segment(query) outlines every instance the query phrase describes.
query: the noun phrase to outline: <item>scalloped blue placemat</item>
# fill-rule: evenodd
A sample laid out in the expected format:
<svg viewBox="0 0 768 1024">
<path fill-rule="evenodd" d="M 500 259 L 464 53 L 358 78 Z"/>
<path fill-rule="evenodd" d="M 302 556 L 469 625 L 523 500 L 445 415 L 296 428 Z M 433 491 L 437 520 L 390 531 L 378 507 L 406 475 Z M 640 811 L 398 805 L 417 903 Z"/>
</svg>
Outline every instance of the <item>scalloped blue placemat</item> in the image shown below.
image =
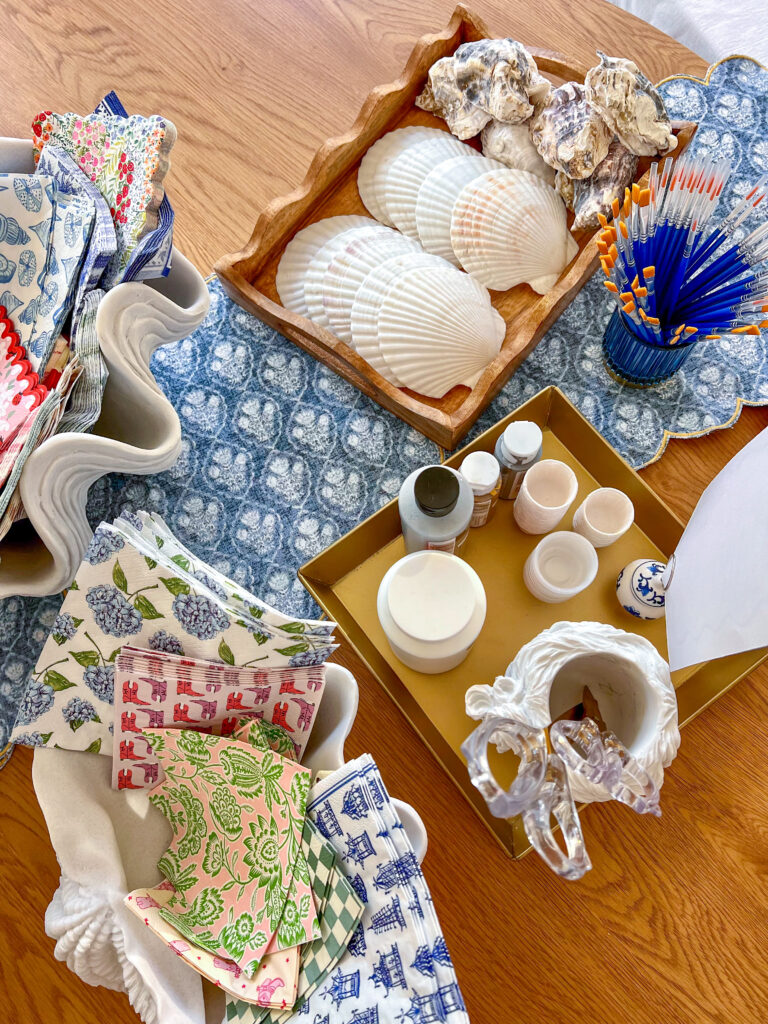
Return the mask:
<svg viewBox="0 0 768 1024">
<path fill-rule="evenodd" d="M 211 309 L 206 321 L 190 338 L 159 350 L 153 360 L 154 375 L 179 412 L 183 434 L 182 456 L 170 471 L 151 477 L 108 476 L 95 484 L 89 496 L 88 513 L 93 525 L 128 508 L 158 511 L 182 540 L 212 564 L 291 614 L 310 615 L 317 610 L 295 577 L 297 568 L 396 495 L 403 477 L 417 466 L 437 461 L 440 449 L 229 300 L 215 279 L 210 283 Z M 653 390 L 641 392 L 621 387 L 604 372 L 601 354 L 602 332 L 613 308 L 598 275 L 587 284 L 472 430 L 473 437 L 544 387 L 556 383 L 630 463 L 638 467 L 660 458 L 669 436 L 694 436 L 734 422 L 741 404 L 768 404 L 768 368 L 764 336 L 702 344 L 674 379 Z M 749 59 L 732 58 L 711 68 L 707 81 L 674 77 L 660 86 L 672 117 L 700 121 L 694 146 L 699 152 L 721 147 L 736 165 L 723 203 L 726 210 L 768 166 L 768 71 Z M 0 748 L 5 744 L 28 675 L 61 603 L 56 597 L 43 600 L 12 598 L 0 603 Z"/>
</svg>

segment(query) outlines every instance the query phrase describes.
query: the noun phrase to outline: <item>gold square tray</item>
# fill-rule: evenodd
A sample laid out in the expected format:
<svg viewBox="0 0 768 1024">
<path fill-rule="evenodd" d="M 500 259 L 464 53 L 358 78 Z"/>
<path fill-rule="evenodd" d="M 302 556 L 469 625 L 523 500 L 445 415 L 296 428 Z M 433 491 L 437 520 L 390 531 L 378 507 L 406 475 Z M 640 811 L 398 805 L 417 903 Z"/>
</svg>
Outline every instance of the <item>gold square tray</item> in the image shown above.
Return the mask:
<svg viewBox="0 0 768 1024">
<path fill-rule="evenodd" d="M 666 561 L 677 545 L 685 526 L 556 387 L 546 388 L 445 462 L 456 468 L 468 452 L 493 449 L 498 436 L 512 420 L 529 419 L 539 424 L 544 432 L 543 457 L 560 459 L 572 467 L 579 481 L 579 493 L 560 528 L 570 528 L 573 513 L 587 493 L 599 486 L 613 486 L 627 493 L 635 506 L 635 524 L 616 544 L 600 550 L 597 580 L 585 592 L 557 606 L 532 599 L 521 580 L 523 563 L 540 538 L 523 534 L 514 524 L 511 502 L 499 502 L 494 519 L 483 528 L 472 530 L 462 555 L 476 569 L 486 589 L 488 608 L 484 628 L 466 660 L 454 670 L 438 675 L 421 674 L 406 667 L 393 655 L 377 618 L 376 601 L 379 584 L 387 569 L 405 554 L 396 499 L 391 502 L 298 570 L 300 580 L 329 616 L 337 621 L 346 638 L 432 750 L 437 758 L 508 852 L 518 858 L 530 848 L 520 820 L 495 819 L 470 783 L 460 745 L 475 726 L 464 712 L 464 691 L 474 683 L 489 683 L 503 673 L 521 646 L 558 620 L 597 620 L 646 637 L 667 657 L 665 621 L 643 622 L 624 613 L 615 597 L 615 580 L 622 567 L 635 558 L 648 557 Z M 681 724 L 685 724 L 768 657 L 768 649 L 728 657 L 673 673 Z"/>
</svg>

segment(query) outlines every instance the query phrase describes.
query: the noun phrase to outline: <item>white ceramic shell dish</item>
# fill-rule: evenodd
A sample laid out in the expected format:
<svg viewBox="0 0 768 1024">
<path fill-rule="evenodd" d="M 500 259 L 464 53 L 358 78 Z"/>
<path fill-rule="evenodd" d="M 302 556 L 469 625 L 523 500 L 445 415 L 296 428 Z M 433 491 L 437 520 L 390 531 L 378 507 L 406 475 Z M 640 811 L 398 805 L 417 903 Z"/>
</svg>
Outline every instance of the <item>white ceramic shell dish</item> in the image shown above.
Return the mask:
<svg viewBox="0 0 768 1024">
<path fill-rule="evenodd" d="M 44 596 L 61 590 L 72 580 L 92 535 L 85 513 L 88 487 L 109 472 L 149 474 L 171 467 L 181 448 L 181 431 L 178 416 L 157 385 L 149 369 L 150 356 L 157 346 L 183 339 L 201 323 L 208 310 L 209 298 L 204 279 L 175 248 L 169 277 L 148 283 L 134 282 L 117 285 L 102 299 L 97 316 L 97 333 L 109 374 L 101 416 L 92 433 L 59 433 L 47 440 L 29 457 L 20 478 L 21 496 L 29 519 L 16 525 L 0 544 L 0 598 L 15 595 Z M 34 168 L 32 142 L 0 137 L 0 171 L 31 172 Z"/>
</svg>

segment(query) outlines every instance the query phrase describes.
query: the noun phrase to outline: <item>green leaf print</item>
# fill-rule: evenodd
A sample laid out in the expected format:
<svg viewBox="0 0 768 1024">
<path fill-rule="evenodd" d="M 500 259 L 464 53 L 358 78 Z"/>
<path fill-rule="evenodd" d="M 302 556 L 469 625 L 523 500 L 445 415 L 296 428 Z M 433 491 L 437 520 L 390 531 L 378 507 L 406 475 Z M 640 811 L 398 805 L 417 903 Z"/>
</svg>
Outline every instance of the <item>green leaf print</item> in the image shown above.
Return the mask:
<svg viewBox="0 0 768 1024">
<path fill-rule="evenodd" d="M 145 562 L 149 569 L 153 569 L 157 567 L 157 562 L 149 557 L 144 555 Z"/>
<path fill-rule="evenodd" d="M 148 599 L 144 595 L 140 595 L 135 598 L 133 603 L 135 608 L 142 616 L 146 620 L 158 619 L 164 617 Z"/>
<path fill-rule="evenodd" d="M 63 675 L 57 671 L 51 669 L 46 672 L 43 681 L 44 685 L 51 687 L 55 691 L 61 691 L 75 686 L 76 684 L 70 681 Z"/>
<path fill-rule="evenodd" d="M 221 761 L 224 772 L 227 778 L 238 791 L 239 795 L 243 797 L 259 796 L 264 788 L 262 768 L 256 758 L 248 753 L 235 747 L 222 749 L 221 756 Z"/>
<path fill-rule="evenodd" d="M 82 618 L 74 617 L 73 615 L 73 622 L 76 628 L 80 628 L 78 627 L 83 623 L 84 619 Z"/>
<path fill-rule="evenodd" d="M 283 632 L 298 634 L 303 634 L 305 631 L 305 624 L 300 622 L 291 622 L 280 627 Z"/>
<path fill-rule="evenodd" d="M 204 871 L 215 877 L 223 867 L 225 858 L 223 842 L 217 834 L 213 832 L 209 834 L 206 844 L 202 867 Z"/>
<path fill-rule="evenodd" d="M 234 841 L 239 837 L 242 830 L 241 813 L 236 798 L 226 787 L 222 785 L 215 789 L 210 796 L 209 809 L 215 825 L 224 833 L 227 838 Z"/>
<path fill-rule="evenodd" d="M 160 577 L 161 581 L 169 592 L 176 596 L 190 593 L 190 586 L 183 579 L 176 577 L 169 577 L 171 578 Z"/>
<path fill-rule="evenodd" d="M 71 655 L 77 663 L 83 667 L 96 666 L 100 665 L 100 658 L 98 652 L 94 650 L 86 650 L 88 651 L 75 652 L 71 652 Z"/>
<path fill-rule="evenodd" d="M 223 900 L 219 892 L 213 886 L 204 889 L 196 896 L 190 909 L 184 917 L 190 924 L 204 926 L 213 924 L 223 912 Z"/>
<path fill-rule="evenodd" d="M 155 540 L 156 544 L 159 549 L 163 547 L 165 542 L 163 538 L 159 536 L 155 535 Z M 179 556 L 174 556 L 173 560 L 175 561 Z"/>
<path fill-rule="evenodd" d="M 249 605 L 248 608 L 249 613 L 255 618 L 259 619 L 264 615 L 263 609 L 257 606 Z"/>
<path fill-rule="evenodd" d="M 268 808 L 271 810 L 273 803 L 281 803 L 285 801 L 285 795 L 279 784 L 279 781 L 283 774 L 283 766 L 277 762 L 271 764 L 272 758 L 272 754 L 265 754 L 262 764 L 262 769 L 264 784 L 264 800 Z"/>
<path fill-rule="evenodd" d="M 78 584 L 76 580 L 73 580 L 68 589 L 76 591 L 80 589 Z"/>
<path fill-rule="evenodd" d="M 219 644 L 218 649 L 218 655 L 222 662 L 234 666 L 235 664 L 235 659 L 232 651 L 225 641 L 222 639 Z"/>
<path fill-rule="evenodd" d="M 177 565 L 185 571 L 189 571 L 190 567 L 190 563 L 188 559 L 180 554 L 172 556 L 171 561 Z"/>
<path fill-rule="evenodd" d="M 120 653 L 123 647 L 119 647 L 114 649 L 107 660 L 110 663 L 114 663 L 117 657 Z"/>
<path fill-rule="evenodd" d="M 52 735 L 52 732 L 48 732 L 50 733 L 45 733 L 41 734 L 44 744 L 46 744 L 49 742 Z"/>
<path fill-rule="evenodd" d="M 243 957 L 246 947 L 252 938 L 254 930 L 254 921 L 250 914 L 244 913 L 238 917 L 234 923 L 225 926 L 219 933 L 219 940 L 221 944 L 233 960 L 237 962 Z"/>
<path fill-rule="evenodd" d="M 102 741 L 100 737 L 99 739 L 95 740 L 87 747 L 85 752 L 99 753 L 101 748 Z"/>
<path fill-rule="evenodd" d="M 112 574 L 113 583 L 124 593 L 128 592 L 127 580 L 118 560 L 116 560 Z"/>
<path fill-rule="evenodd" d="M 198 878 L 194 873 L 195 865 L 189 864 L 181 871 L 180 859 L 175 852 L 168 850 L 158 861 L 158 868 L 173 886 L 177 892 L 182 903 L 186 904 L 184 894 L 198 882 Z"/>
<path fill-rule="evenodd" d="M 309 644 L 305 642 L 301 643 L 298 643 L 282 649 L 277 649 L 277 653 L 284 655 L 289 657 L 307 651 L 309 648 Z"/>
</svg>

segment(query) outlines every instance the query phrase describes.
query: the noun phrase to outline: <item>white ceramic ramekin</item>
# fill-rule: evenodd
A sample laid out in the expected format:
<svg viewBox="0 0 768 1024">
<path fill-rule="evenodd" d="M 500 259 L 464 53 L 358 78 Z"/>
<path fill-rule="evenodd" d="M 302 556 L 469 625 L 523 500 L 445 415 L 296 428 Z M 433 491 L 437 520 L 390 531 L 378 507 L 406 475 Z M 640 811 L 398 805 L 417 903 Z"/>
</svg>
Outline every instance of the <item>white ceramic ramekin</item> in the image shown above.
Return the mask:
<svg viewBox="0 0 768 1024">
<path fill-rule="evenodd" d="M 377 596 L 377 609 L 380 622 L 393 652 L 403 663 L 417 671 L 432 674 L 449 671 L 463 661 L 480 632 L 486 616 L 486 596 L 481 580 L 475 571 L 462 559 L 442 551 L 418 551 L 405 556 L 389 569 L 382 580 Z"/>
<path fill-rule="evenodd" d="M 47 440 L 28 458 L 20 479 L 20 492 L 29 520 L 16 524 L 0 545 L 0 598 L 15 595 L 44 596 L 61 590 L 72 581 L 92 534 L 85 513 L 87 494 L 91 485 L 106 473 L 149 474 L 171 467 L 181 448 L 181 430 L 177 414 L 157 385 L 149 369 L 150 355 L 158 346 L 183 339 L 201 323 L 208 311 L 209 297 L 204 279 L 192 265 L 174 248 L 171 274 L 150 284 L 139 282 L 122 283 L 106 294 L 99 307 L 96 327 L 109 375 L 101 416 L 92 433 L 59 433 Z M 0 172 L 30 172 L 34 170 L 32 142 L 0 138 Z"/>
<path fill-rule="evenodd" d="M 573 529 L 592 543 L 595 548 L 606 547 L 618 540 L 630 527 L 634 520 L 634 507 L 628 496 L 618 489 L 605 487 L 591 492 L 578 507 L 573 518 Z"/>
<path fill-rule="evenodd" d="M 578 490 L 578 482 L 572 469 L 560 460 L 545 459 L 534 464 L 525 474 L 513 508 L 514 517 L 520 529 L 529 534 L 542 534 L 550 532 L 557 527 L 575 498 Z"/>
</svg>

